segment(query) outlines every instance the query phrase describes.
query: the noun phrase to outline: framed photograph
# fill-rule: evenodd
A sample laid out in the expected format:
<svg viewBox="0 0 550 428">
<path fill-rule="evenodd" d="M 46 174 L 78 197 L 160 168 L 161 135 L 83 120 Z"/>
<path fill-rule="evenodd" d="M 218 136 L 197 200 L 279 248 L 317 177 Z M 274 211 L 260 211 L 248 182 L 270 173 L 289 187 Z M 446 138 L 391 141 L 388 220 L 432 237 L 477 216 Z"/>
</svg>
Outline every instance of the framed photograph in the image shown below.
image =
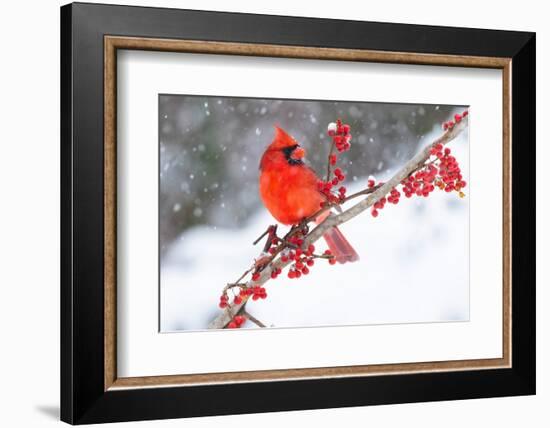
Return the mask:
<svg viewBox="0 0 550 428">
<path fill-rule="evenodd" d="M 61 8 L 61 189 L 62 193 L 61 370 L 61 420 L 75 424 L 535 394 L 535 35 L 531 33 L 75 3 Z"/>
</svg>

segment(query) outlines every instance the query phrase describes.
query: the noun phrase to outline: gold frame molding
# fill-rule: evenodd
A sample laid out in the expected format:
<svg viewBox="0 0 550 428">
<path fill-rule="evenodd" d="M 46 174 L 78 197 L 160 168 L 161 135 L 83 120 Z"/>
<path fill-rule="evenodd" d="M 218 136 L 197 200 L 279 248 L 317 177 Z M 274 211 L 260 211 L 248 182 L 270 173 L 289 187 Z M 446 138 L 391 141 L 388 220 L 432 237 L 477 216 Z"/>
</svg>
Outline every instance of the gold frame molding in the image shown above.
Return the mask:
<svg viewBox="0 0 550 428">
<path fill-rule="evenodd" d="M 227 383 L 368 376 L 373 375 L 506 368 L 511 367 L 511 213 L 511 209 L 511 58 L 446 55 L 292 46 L 165 39 L 105 36 L 104 41 L 104 387 L 105 391 L 113 389 L 176 386 L 186 386 Z M 503 305 L 503 349 L 502 358 L 412 363 L 273 370 L 121 378 L 117 377 L 116 358 L 116 223 L 116 122 L 117 49 L 273 57 L 429 65 L 453 66 L 502 69 L 503 86 Z"/>
</svg>

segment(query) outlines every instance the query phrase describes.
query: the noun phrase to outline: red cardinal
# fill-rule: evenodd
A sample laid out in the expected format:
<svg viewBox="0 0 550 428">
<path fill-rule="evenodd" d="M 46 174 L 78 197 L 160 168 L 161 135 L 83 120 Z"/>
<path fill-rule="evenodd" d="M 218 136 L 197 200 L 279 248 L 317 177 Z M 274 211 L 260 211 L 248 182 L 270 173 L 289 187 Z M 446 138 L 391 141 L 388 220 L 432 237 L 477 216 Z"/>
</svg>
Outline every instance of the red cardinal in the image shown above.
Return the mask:
<svg viewBox="0 0 550 428">
<path fill-rule="evenodd" d="M 275 138 L 263 154 L 260 164 L 260 193 L 263 203 L 276 220 L 286 225 L 293 225 L 318 211 L 326 198 L 318 189 L 317 184 L 319 180 L 313 170 L 304 164 L 303 159 L 305 152 L 293 138 L 280 128 L 276 127 Z M 341 263 L 358 261 L 359 256 L 337 227 L 333 227 L 324 234 L 324 238 L 337 262 Z M 316 221 L 322 221 L 326 215 Z"/>
</svg>

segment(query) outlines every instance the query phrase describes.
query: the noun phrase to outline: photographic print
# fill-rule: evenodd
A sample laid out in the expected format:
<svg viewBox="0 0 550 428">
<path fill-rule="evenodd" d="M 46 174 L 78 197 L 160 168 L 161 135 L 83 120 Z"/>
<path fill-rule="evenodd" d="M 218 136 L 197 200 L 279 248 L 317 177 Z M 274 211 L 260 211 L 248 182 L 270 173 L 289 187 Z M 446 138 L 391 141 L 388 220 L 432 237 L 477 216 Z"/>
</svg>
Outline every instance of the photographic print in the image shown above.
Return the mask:
<svg viewBox="0 0 550 428">
<path fill-rule="evenodd" d="M 469 321 L 469 151 L 467 106 L 254 98 L 159 94 L 159 307 L 160 331 L 165 333 L 213 329 L 280 328 L 380 324 L 451 322 Z"/>
</svg>

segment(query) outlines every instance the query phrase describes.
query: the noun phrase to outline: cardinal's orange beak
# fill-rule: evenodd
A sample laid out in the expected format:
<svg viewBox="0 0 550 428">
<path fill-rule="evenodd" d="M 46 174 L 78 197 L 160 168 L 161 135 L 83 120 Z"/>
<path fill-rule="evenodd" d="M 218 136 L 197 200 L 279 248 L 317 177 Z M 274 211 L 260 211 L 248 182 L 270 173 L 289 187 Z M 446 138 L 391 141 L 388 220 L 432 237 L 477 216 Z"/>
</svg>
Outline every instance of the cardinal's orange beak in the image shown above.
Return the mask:
<svg viewBox="0 0 550 428">
<path fill-rule="evenodd" d="M 301 147 L 299 146 L 292 152 L 291 157 L 294 159 L 299 160 L 303 158 L 304 157 L 306 153 L 304 149 Z"/>
</svg>

